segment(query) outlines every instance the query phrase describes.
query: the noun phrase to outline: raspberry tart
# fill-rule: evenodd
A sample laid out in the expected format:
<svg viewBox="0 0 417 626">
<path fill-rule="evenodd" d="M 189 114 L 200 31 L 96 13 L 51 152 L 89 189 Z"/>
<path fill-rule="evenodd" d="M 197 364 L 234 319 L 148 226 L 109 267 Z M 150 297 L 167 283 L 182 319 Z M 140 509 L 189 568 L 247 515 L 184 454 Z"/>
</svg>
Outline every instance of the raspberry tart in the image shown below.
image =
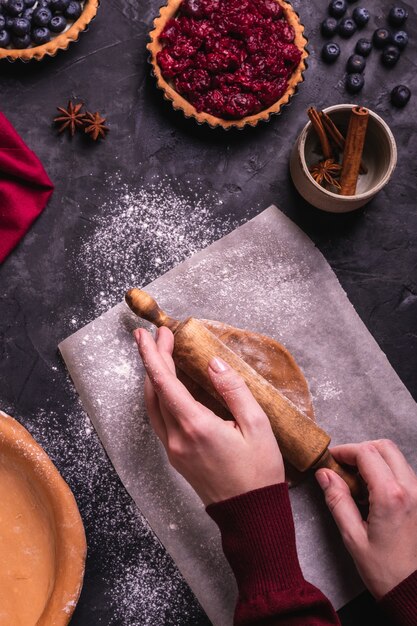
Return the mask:
<svg viewBox="0 0 417 626">
<path fill-rule="evenodd" d="M 186 117 L 193 117 L 200 123 L 206 122 L 212 127 L 220 126 L 226 129 L 233 127 L 241 128 L 247 124 L 254 126 L 261 120 L 268 120 L 272 113 L 278 113 L 295 92 L 298 84 L 302 81 L 307 54 L 306 47 L 307 41 L 303 34 L 304 29 L 293 7 L 284 0 L 168 0 L 167 5 L 161 8 L 159 17 L 155 21 L 148 49 L 151 55 L 150 59 L 158 85 L 176 109 L 182 110 Z"/>
</svg>

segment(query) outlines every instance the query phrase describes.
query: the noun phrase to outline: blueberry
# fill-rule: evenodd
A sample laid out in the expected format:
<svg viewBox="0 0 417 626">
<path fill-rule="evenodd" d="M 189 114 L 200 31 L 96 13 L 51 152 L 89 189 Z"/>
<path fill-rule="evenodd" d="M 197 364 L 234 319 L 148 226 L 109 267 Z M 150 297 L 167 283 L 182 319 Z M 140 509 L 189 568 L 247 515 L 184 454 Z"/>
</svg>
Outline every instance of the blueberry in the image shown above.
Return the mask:
<svg viewBox="0 0 417 626">
<path fill-rule="evenodd" d="M 363 88 L 364 84 L 364 78 L 363 74 L 357 73 L 351 73 L 346 75 L 345 85 L 348 92 L 352 94 L 358 93 Z"/>
<path fill-rule="evenodd" d="M 49 27 L 52 32 L 57 33 L 61 32 L 65 29 L 67 25 L 67 21 L 65 17 L 61 15 L 55 15 L 51 20 L 49 24 Z"/>
<path fill-rule="evenodd" d="M 39 0 L 36 8 L 45 8 L 50 9 L 50 0 Z"/>
<path fill-rule="evenodd" d="M 71 0 L 67 8 L 64 13 L 65 17 L 70 20 L 77 20 L 80 16 L 82 12 L 82 9 L 80 3 L 75 0 Z"/>
<path fill-rule="evenodd" d="M 359 28 L 363 28 L 368 22 L 370 18 L 370 14 L 368 10 L 368 9 L 361 7 L 356 7 L 353 11 L 352 16 L 355 22 Z"/>
<path fill-rule="evenodd" d="M 25 7 L 30 8 L 28 7 L 33 7 L 36 1 L 37 0 L 23 0 Z"/>
<path fill-rule="evenodd" d="M 26 34 L 22 36 L 15 36 L 12 38 L 12 42 L 13 46 L 17 49 L 23 49 L 27 48 L 32 44 L 30 34 L 26 33 L 28 34 Z"/>
<path fill-rule="evenodd" d="M 48 25 L 52 17 L 52 13 L 49 9 L 45 7 L 37 8 L 33 11 L 32 21 L 35 26 L 44 27 Z"/>
<path fill-rule="evenodd" d="M 390 9 L 388 16 L 388 20 L 391 25 L 395 27 L 402 26 L 406 20 L 408 16 L 408 11 L 402 7 L 394 6 Z"/>
<path fill-rule="evenodd" d="M 391 35 L 390 31 L 384 28 L 380 28 L 380 29 L 375 30 L 373 36 L 373 43 L 376 48 L 381 49 L 385 46 L 391 42 Z"/>
<path fill-rule="evenodd" d="M 352 4 L 358 0 L 347 0 L 349 4 Z"/>
<path fill-rule="evenodd" d="M 0 14 L 0 31 L 2 31 L 5 27 L 6 21 L 4 16 Z"/>
<path fill-rule="evenodd" d="M 321 33 L 323 37 L 332 37 L 337 31 L 338 22 L 337 21 L 334 17 L 329 17 L 324 20 L 321 24 Z"/>
<path fill-rule="evenodd" d="M 399 85 L 392 89 L 390 96 L 391 102 L 394 106 L 401 108 L 405 106 L 408 102 L 410 100 L 411 94 L 410 90 L 407 86 L 403 85 Z"/>
<path fill-rule="evenodd" d="M 382 50 L 381 60 L 384 65 L 389 68 L 394 67 L 398 61 L 401 53 L 398 47 L 394 45 L 388 45 Z"/>
<path fill-rule="evenodd" d="M 364 38 L 362 38 L 357 41 L 355 48 L 355 52 L 359 55 L 360 55 L 364 57 L 370 56 L 369 55 L 372 49 L 372 43 L 371 41 Z"/>
<path fill-rule="evenodd" d="M 340 55 L 340 48 L 338 44 L 334 42 L 329 42 L 323 46 L 321 53 L 322 59 L 327 63 L 334 63 Z"/>
<path fill-rule="evenodd" d="M 70 0 L 51 0 L 50 7 L 53 12 L 58 13 L 63 13 L 68 7 L 70 3 Z"/>
<path fill-rule="evenodd" d="M 11 30 L 12 30 L 14 24 L 15 18 L 9 16 L 5 16 L 5 28 L 10 31 Z"/>
<path fill-rule="evenodd" d="M 357 29 L 357 25 L 356 24 L 352 18 L 346 17 L 348 18 L 343 18 L 339 23 L 338 29 L 338 33 L 344 38 L 349 38 L 355 33 Z"/>
<path fill-rule="evenodd" d="M 37 45 L 41 45 L 46 43 L 50 41 L 51 37 L 51 34 L 49 29 L 45 27 L 37 27 L 39 28 L 35 28 L 32 32 L 32 39 L 33 43 Z"/>
<path fill-rule="evenodd" d="M 11 37 L 9 33 L 5 30 L 0 30 L 0 48 L 4 48 L 8 46 L 10 43 Z"/>
<path fill-rule="evenodd" d="M 12 30 L 13 34 L 19 37 L 21 37 L 25 35 L 30 33 L 30 31 L 31 25 L 29 20 L 25 18 L 16 18 L 13 25 Z"/>
<path fill-rule="evenodd" d="M 346 0 L 331 0 L 330 5 L 329 3 L 328 10 L 329 14 L 333 17 L 338 18 L 342 16 L 346 13 L 347 7 Z"/>
<path fill-rule="evenodd" d="M 32 16 L 34 11 L 34 8 L 28 8 L 26 9 L 25 9 L 22 15 L 22 16 L 30 21 L 32 20 Z"/>
<path fill-rule="evenodd" d="M 24 9 L 24 5 L 23 0 L 7 0 L 4 4 L 5 13 L 9 15 L 9 16 L 16 17 L 21 13 L 22 13 Z"/>
<path fill-rule="evenodd" d="M 347 63 L 347 73 L 362 73 L 365 68 L 366 62 L 363 56 L 355 54 L 349 57 Z"/>
<path fill-rule="evenodd" d="M 392 43 L 396 45 L 400 50 L 402 50 L 407 46 L 408 42 L 408 34 L 404 31 L 397 31 L 392 37 Z"/>
</svg>

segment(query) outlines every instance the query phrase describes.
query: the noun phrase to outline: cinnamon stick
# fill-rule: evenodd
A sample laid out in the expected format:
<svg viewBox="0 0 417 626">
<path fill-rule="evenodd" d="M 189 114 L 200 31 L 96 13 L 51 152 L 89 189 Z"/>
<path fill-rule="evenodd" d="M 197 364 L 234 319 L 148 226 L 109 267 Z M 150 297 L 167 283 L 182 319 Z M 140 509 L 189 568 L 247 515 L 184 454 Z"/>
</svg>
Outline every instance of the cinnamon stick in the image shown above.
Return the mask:
<svg viewBox="0 0 417 626">
<path fill-rule="evenodd" d="M 368 110 L 363 107 L 355 106 L 351 111 L 343 155 L 342 168 L 340 180 L 341 187 L 340 192 L 341 195 L 355 195 L 357 183 L 362 156 L 369 115 Z"/>
<path fill-rule="evenodd" d="M 324 160 L 331 159 L 333 156 L 331 146 L 324 127 L 319 113 L 314 107 L 310 107 L 307 112 L 309 118 L 318 137 L 319 138 L 323 154 Z"/>
<path fill-rule="evenodd" d="M 320 115 L 322 120 L 323 125 L 326 131 L 328 136 L 332 139 L 337 147 L 343 152 L 345 144 L 345 139 L 328 114 L 323 111 L 320 111 Z M 360 166 L 360 174 L 367 174 L 367 168 L 362 159 Z"/>
</svg>

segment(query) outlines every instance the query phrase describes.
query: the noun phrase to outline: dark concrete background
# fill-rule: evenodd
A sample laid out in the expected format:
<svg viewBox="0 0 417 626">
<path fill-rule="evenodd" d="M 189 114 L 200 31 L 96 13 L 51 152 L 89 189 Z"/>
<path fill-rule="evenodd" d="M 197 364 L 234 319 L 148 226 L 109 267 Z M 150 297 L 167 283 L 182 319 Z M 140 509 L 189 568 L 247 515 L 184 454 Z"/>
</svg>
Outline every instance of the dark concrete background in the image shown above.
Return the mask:
<svg viewBox="0 0 417 626">
<path fill-rule="evenodd" d="M 415 88 L 416 40 L 412 40 L 395 70 L 385 70 L 374 52 L 367 65 L 365 90 L 356 98 L 343 92 L 343 65 L 359 35 L 342 44 L 342 58 L 331 69 L 320 61 L 319 25 L 325 14 L 327 2 L 295 0 L 310 41 L 309 67 L 298 95 L 282 115 L 255 129 L 226 133 L 199 127 L 173 111 L 156 89 L 146 61 L 145 43 L 159 4 L 155 0 L 104 0 L 88 33 L 55 58 L 25 65 L 0 62 L 0 107 L 29 146 L 38 154 L 56 187 L 52 200 L 24 240 L 0 268 L 0 405 L 23 423 L 45 447 L 75 492 L 86 526 L 89 551 L 84 589 L 72 622 L 76 625 L 208 624 L 185 585 L 171 589 L 170 582 L 175 575 L 173 565 L 137 517 L 124 490 L 93 434 L 88 445 L 101 462 L 87 482 L 82 472 L 73 471 L 84 464 L 71 419 L 82 414 L 57 351 L 57 343 L 74 331 L 70 318 L 75 309 L 83 323 L 92 319 L 96 294 L 83 290 L 68 260 L 76 253 L 87 230 L 93 228 L 102 203 L 110 192 L 104 176 L 120 171 L 122 182 L 146 181 L 156 172 L 165 173 L 185 193 L 197 175 L 205 189 L 215 191 L 223 201 L 224 215 L 242 222 L 274 202 L 313 238 L 335 271 L 353 304 L 408 389 L 417 400 L 417 213 L 415 209 L 416 164 L 415 135 L 415 97 L 403 111 L 389 105 L 389 90 L 400 82 Z M 358 102 L 378 112 L 390 124 L 398 144 L 399 162 L 390 184 L 363 210 L 347 215 L 327 215 L 311 207 L 298 196 L 288 176 L 288 154 L 306 118 L 305 111 L 311 103 L 319 107 L 348 101 Z M 111 131 L 106 142 L 96 146 L 80 138 L 57 137 L 51 123 L 57 105 L 65 105 L 71 96 L 107 116 Z M 144 585 L 137 581 L 133 591 L 140 599 L 131 598 L 131 610 L 122 617 L 114 597 L 115 579 L 106 555 L 116 550 L 123 570 L 115 573 L 123 598 L 130 593 L 127 572 L 136 559 L 148 559 L 154 585 L 166 599 L 163 616 Z M 344 626 L 379 623 L 371 599 L 365 595 L 340 612 Z M 384 24 L 390 0 L 363 0 L 373 15 L 365 34 Z M 409 9 L 408 32 L 416 33 L 416 14 L 411 2 L 401 2 Z M 39 412 L 50 417 L 49 429 L 39 422 Z M 142 258 L 140 272 L 145 277 L 152 270 Z M 124 296 L 121 292 L 108 303 L 110 307 Z M 88 454 L 85 460 L 85 473 L 91 473 Z"/>
</svg>

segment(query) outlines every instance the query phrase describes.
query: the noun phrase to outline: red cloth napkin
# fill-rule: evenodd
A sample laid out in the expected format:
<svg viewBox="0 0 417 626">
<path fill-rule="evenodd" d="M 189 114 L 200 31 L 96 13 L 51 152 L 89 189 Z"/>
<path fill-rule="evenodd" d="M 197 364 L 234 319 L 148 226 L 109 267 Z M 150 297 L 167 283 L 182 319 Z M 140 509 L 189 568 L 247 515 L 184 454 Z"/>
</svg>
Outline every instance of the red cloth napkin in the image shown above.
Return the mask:
<svg viewBox="0 0 417 626">
<path fill-rule="evenodd" d="M 0 263 L 3 261 L 24 235 L 35 220 L 45 207 L 54 187 L 37 156 L 29 149 L 3 114 L 0 112 Z"/>
</svg>

